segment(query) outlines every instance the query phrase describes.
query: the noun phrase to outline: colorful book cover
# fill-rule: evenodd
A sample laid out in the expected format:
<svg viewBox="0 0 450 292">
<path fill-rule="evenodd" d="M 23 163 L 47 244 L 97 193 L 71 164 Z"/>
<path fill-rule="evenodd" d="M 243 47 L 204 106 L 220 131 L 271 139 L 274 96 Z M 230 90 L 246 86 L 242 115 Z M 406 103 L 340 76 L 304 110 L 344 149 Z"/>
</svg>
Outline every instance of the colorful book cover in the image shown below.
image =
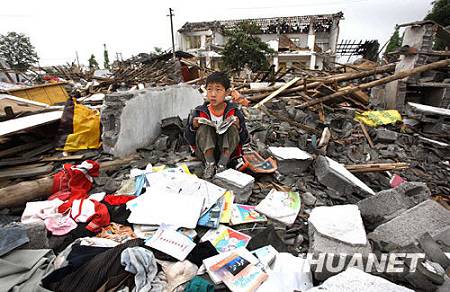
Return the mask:
<svg viewBox="0 0 450 292">
<path fill-rule="evenodd" d="M 242 247 L 246 247 L 251 238 L 251 237 L 245 234 L 238 231 L 232 229 L 223 225 L 219 225 L 219 228 L 214 230 L 214 229 L 209 230 L 202 238 L 202 241 L 210 241 L 219 253 L 230 251 Z"/>
<path fill-rule="evenodd" d="M 216 228 L 219 226 L 222 212 L 223 206 L 225 199 L 224 197 L 221 197 L 213 207 L 200 217 L 198 222 L 197 225 L 200 226 L 212 228 Z"/>
<path fill-rule="evenodd" d="M 298 192 L 287 192 L 277 191 L 273 188 L 268 195 L 257 205 L 255 210 L 267 216 L 268 217 L 283 223 L 287 225 L 291 225 L 294 223 L 301 208 L 301 203 L 300 196 Z"/>
<path fill-rule="evenodd" d="M 232 191 L 228 191 L 224 194 L 223 198 L 224 198 L 222 213 L 220 219 L 220 223 L 228 224 L 229 223 L 231 219 L 231 215 L 232 207 L 234 199 L 234 196 Z"/>
<path fill-rule="evenodd" d="M 239 204 L 233 204 L 232 209 L 231 220 L 231 224 L 234 225 L 246 223 L 260 222 L 264 222 L 267 221 L 267 217 L 257 212 L 255 209 L 256 206 L 245 205 Z"/>
<path fill-rule="evenodd" d="M 237 253 L 232 253 L 231 255 L 211 266 L 210 270 L 213 273 L 224 282 L 231 291 L 254 291 L 267 279 L 268 275 L 259 267 L 251 263 Z"/>
</svg>

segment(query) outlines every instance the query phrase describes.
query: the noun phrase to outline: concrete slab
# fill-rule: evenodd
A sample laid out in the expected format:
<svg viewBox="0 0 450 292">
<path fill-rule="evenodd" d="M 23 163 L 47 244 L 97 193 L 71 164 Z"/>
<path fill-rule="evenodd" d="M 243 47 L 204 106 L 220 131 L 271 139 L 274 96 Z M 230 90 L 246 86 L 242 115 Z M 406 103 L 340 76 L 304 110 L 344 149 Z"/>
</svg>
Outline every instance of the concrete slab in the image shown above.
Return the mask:
<svg viewBox="0 0 450 292">
<path fill-rule="evenodd" d="M 162 119 L 175 116 L 186 118 L 192 109 L 203 102 L 203 98 L 197 90 L 188 85 L 175 85 L 170 86 L 151 88 L 130 92 L 110 94 L 106 96 L 104 102 L 101 112 L 101 120 L 103 127 L 102 141 L 104 150 L 108 153 L 121 157 L 125 156 L 132 153 L 137 149 L 149 145 L 160 133 L 160 123 Z"/>
<path fill-rule="evenodd" d="M 384 223 L 394 218 L 409 209 L 429 198 L 431 194 L 425 183 L 411 182 L 406 182 L 394 189 L 390 189 L 379 192 L 374 196 L 364 199 L 357 203 L 359 209 L 365 225 L 369 230 L 373 230 L 379 225 Z"/>
<path fill-rule="evenodd" d="M 309 224 L 314 226 L 314 227 L 322 236 L 354 246 L 363 246 L 367 245 L 367 239 L 360 212 L 356 205 L 337 205 L 339 206 L 326 207 L 328 206 L 317 207 L 313 209 L 308 220 Z"/>
<path fill-rule="evenodd" d="M 414 244 L 424 233 L 428 232 L 433 237 L 443 232 L 450 223 L 450 212 L 438 203 L 432 200 L 427 200 L 408 210 L 391 220 L 379 226 L 371 233 L 367 236 L 379 249 L 385 251 L 390 251 L 403 248 L 411 244 Z"/>
<path fill-rule="evenodd" d="M 330 278 L 320 285 L 305 291 L 310 292 L 354 292 L 377 292 L 381 291 L 386 292 L 413 292 L 413 290 L 395 284 L 383 278 L 366 273 L 365 272 L 355 268 L 350 268 L 345 271 L 337 275 Z"/>
<path fill-rule="evenodd" d="M 348 194 L 355 192 L 360 192 L 371 195 L 375 195 L 374 191 L 355 176 L 351 173 L 341 164 L 335 161 L 328 157 L 324 156 L 319 156 L 315 162 L 315 174 L 319 181 L 319 182 L 343 195 Z"/>
</svg>

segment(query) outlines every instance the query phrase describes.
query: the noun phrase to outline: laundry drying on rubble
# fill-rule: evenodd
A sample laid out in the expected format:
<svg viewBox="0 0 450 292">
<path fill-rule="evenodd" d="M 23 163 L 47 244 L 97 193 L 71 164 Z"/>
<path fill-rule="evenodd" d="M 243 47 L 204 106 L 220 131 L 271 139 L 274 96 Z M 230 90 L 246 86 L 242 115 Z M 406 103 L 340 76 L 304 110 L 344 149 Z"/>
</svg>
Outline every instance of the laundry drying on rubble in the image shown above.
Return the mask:
<svg viewBox="0 0 450 292">
<path fill-rule="evenodd" d="M 448 291 L 450 259 L 450 63 L 448 54 L 433 54 L 426 35 L 435 28 L 433 22 L 407 24 L 403 46 L 417 45 L 417 38 L 423 39 L 417 52 L 395 52 L 402 57 L 396 62 L 384 64 L 366 61 L 320 70 L 292 70 L 269 83 L 261 80 L 262 71 L 249 78 L 232 77 L 229 85 L 223 87 L 223 101 L 213 110 L 207 103 L 216 101 L 220 85 L 208 89 L 208 76 L 227 76 L 198 65 L 190 54 L 178 50 L 175 60 L 171 54 L 134 57 L 105 75 L 89 75 L 55 67 L 58 76 L 71 81 L 58 84 L 71 89 L 61 104 L 49 99 L 43 102 L 21 97 L 13 90 L 0 95 L 0 291 L 345 291 Z M 235 146 L 228 154 L 231 141 L 208 144 L 200 156 L 195 150 L 198 124 L 193 128 L 193 117 L 203 118 L 208 140 L 234 130 Z M 217 157 L 204 157 L 214 146 L 219 151 Z M 223 118 L 220 130 L 209 125 Z M 209 162 L 214 166 L 211 172 L 204 171 Z M 37 86 L 20 90 L 42 90 Z M 215 115 L 223 104 L 223 115 Z M 236 118 L 222 125 L 229 116 Z"/>
</svg>

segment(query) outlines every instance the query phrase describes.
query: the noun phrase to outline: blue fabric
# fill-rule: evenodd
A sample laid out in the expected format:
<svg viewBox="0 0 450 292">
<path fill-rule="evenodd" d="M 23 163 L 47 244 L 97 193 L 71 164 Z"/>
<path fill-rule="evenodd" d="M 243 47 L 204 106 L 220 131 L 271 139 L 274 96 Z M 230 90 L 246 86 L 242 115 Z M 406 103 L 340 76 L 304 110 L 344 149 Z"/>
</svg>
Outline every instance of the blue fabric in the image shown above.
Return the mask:
<svg viewBox="0 0 450 292">
<path fill-rule="evenodd" d="M 10 225 L 8 226 L 0 227 L 0 256 L 1 256 L 30 241 L 29 240 L 25 227 L 18 225 Z"/>
</svg>

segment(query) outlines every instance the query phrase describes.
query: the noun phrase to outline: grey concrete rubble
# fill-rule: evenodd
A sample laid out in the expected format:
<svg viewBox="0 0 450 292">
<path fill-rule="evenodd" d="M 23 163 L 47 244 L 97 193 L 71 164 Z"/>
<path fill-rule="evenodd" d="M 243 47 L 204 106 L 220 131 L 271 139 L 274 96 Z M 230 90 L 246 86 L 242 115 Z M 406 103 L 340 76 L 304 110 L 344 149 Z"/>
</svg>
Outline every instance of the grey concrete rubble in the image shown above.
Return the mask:
<svg viewBox="0 0 450 292">
<path fill-rule="evenodd" d="M 379 192 L 374 196 L 362 200 L 357 203 L 367 229 L 372 230 L 379 225 L 392 219 L 430 197 L 430 192 L 424 183 L 406 182 L 394 189 L 390 189 Z"/>
<path fill-rule="evenodd" d="M 364 183 L 347 170 L 346 171 L 345 167 L 333 160 L 328 157 L 323 156 L 319 156 L 315 162 L 315 174 L 319 182 L 336 191 L 342 195 L 351 194 L 354 192 L 366 195 L 375 195 L 374 191 Z"/>
<path fill-rule="evenodd" d="M 413 292 L 413 290 L 407 288 L 393 283 L 380 277 L 369 274 L 355 268 L 350 268 L 345 271 L 337 275 L 330 278 L 320 285 L 306 291 L 309 292 L 357 292 L 381 292 L 379 291 L 388 292 Z"/>
<path fill-rule="evenodd" d="M 378 128 L 377 130 L 376 128 L 376 134 L 373 140 L 375 141 L 373 142 L 387 143 L 391 143 L 395 142 L 398 138 L 398 134 L 397 132 L 382 128 Z"/>
<path fill-rule="evenodd" d="M 367 260 L 368 255 L 372 250 L 370 245 L 366 238 L 366 234 L 360 214 L 356 205 L 341 205 L 330 207 L 317 207 L 313 209 L 308 220 L 309 234 L 309 251 L 315 257 L 325 254 L 325 261 L 332 263 L 331 267 L 341 267 L 337 269 L 330 270 L 329 266 L 324 265 L 320 270 L 314 263 L 312 266 L 315 278 L 319 280 L 324 280 L 337 273 L 343 271 L 350 262 L 353 254 L 360 254 L 363 261 Z M 339 261 L 344 261 L 345 265 L 339 266 Z"/>
<path fill-rule="evenodd" d="M 162 119 L 175 116 L 186 118 L 192 108 L 202 103 L 203 99 L 199 92 L 187 85 L 164 86 L 166 87 L 149 88 L 133 92 L 117 93 L 106 95 L 101 113 L 101 120 L 103 127 L 102 141 L 104 150 L 108 153 L 118 156 L 124 156 L 133 153 L 139 148 L 148 145 L 156 139 L 160 133 L 160 123 Z"/>
<path fill-rule="evenodd" d="M 296 174 L 300 174 L 307 170 L 308 167 L 312 164 L 313 160 L 312 155 L 296 147 L 269 147 L 269 150 L 276 159 L 278 163 L 280 173 L 285 175 Z"/>
<path fill-rule="evenodd" d="M 449 226 L 450 211 L 445 208 L 438 203 L 432 200 L 427 200 L 399 215 L 393 219 L 379 226 L 372 232 L 368 234 L 368 238 L 376 245 L 378 249 L 385 251 L 397 250 L 401 248 L 415 243 L 424 233 L 429 233 L 432 237 L 440 233 Z"/>
</svg>

